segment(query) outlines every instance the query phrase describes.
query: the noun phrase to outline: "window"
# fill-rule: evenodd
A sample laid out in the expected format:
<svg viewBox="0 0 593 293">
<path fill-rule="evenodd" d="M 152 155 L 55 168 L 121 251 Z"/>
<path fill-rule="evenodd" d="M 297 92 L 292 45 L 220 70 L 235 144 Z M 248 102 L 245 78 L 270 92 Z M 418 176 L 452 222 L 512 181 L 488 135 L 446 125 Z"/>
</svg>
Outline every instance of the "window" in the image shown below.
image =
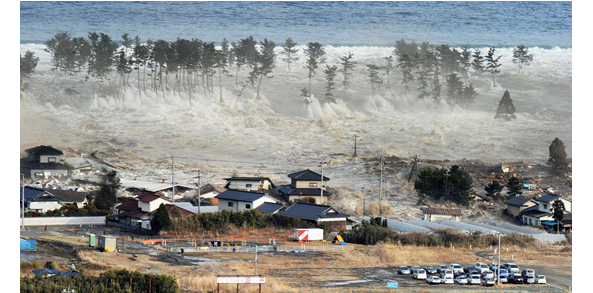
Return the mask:
<svg viewBox="0 0 593 293">
<path fill-rule="evenodd" d="M 317 187 L 318 184 L 316 183 L 309 183 L 309 187 Z"/>
<path fill-rule="evenodd" d="M 55 163 L 56 161 L 56 157 L 48 157 L 48 162 L 51 163 Z"/>
<path fill-rule="evenodd" d="M 246 204 L 245 207 L 247 209 L 251 209 L 251 204 Z"/>
<path fill-rule="evenodd" d="M 252 184 L 246 184 L 246 188 L 251 188 L 252 186 Z"/>
<path fill-rule="evenodd" d="M 36 172 L 35 175 L 35 177 L 43 177 L 44 175 L 44 173 L 42 172 Z"/>
<path fill-rule="evenodd" d="M 543 208 L 546 209 L 547 209 L 547 204 L 543 204 Z"/>
<path fill-rule="evenodd" d="M 228 202 L 228 206 L 231 207 L 233 207 L 233 202 Z"/>
</svg>

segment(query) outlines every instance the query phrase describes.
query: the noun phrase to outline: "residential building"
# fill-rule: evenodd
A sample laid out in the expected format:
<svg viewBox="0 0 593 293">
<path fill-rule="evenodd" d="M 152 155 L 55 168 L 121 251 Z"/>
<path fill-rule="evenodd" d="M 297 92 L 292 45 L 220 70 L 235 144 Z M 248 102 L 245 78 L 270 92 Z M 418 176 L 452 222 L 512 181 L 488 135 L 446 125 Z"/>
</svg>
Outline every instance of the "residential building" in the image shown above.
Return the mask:
<svg viewBox="0 0 593 293">
<path fill-rule="evenodd" d="M 516 217 L 520 215 L 524 210 L 534 206 L 538 204 L 535 200 L 529 198 L 521 197 L 514 197 L 504 202 L 507 208 L 506 209 L 508 214 L 514 216 L 512 217 Z"/>
<path fill-rule="evenodd" d="M 564 216 L 570 215 L 570 226 L 572 226 L 572 200 L 566 199 L 554 194 L 548 194 L 546 195 L 535 199 L 536 205 L 524 210 L 520 215 L 520 218 L 523 224 L 531 225 L 533 226 L 542 225 L 547 230 L 556 231 L 558 223 L 555 219 L 553 213 L 553 202 L 560 199 L 564 204 L 565 207 Z"/>
<path fill-rule="evenodd" d="M 452 220 L 457 222 L 461 221 L 462 213 L 463 212 L 459 209 L 435 208 L 425 207 L 420 209 L 423 214 L 421 219 L 425 221 L 433 222 L 437 222 L 446 219 Z"/>
<path fill-rule="evenodd" d="M 327 205 L 320 205 L 308 203 L 298 202 L 290 206 L 277 212 L 278 215 L 282 215 L 301 219 L 319 224 L 326 223 L 330 224 L 333 230 L 338 231 L 341 229 L 349 230 L 352 226 L 353 221 L 349 219 L 350 215 L 341 213 L 336 209 Z"/>
<path fill-rule="evenodd" d="M 263 193 L 269 193 L 270 190 L 276 187 L 269 178 L 265 177 L 232 177 L 223 179 L 227 181 L 227 183 L 224 187 L 228 189 L 240 190 L 245 191 Z"/>
<path fill-rule="evenodd" d="M 327 185 L 324 183 L 330 179 L 324 176 L 322 181 L 321 175 L 308 169 L 290 174 L 287 176 L 291 179 L 291 184 L 281 187 L 278 191 L 286 197 L 291 202 L 299 202 L 303 201 L 307 202 L 307 198 L 315 202 L 313 203 L 321 203 L 322 190 L 321 187 L 323 181 L 323 203 L 327 202 L 327 198 L 332 194 L 326 191 Z"/>
<path fill-rule="evenodd" d="M 218 211 L 227 210 L 235 211 L 237 212 L 256 208 L 266 202 L 272 203 L 276 203 L 278 201 L 270 196 L 263 193 L 249 192 L 245 191 L 235 190 L 230 189 L 219 194 L 214 198 L 218 198 Z"/>
<path fill-rule="evenodd" d="M 265 213 L 274 214 L 278 212 L 282 209 L 285 208 L 284 204 L 278 203 L 272 203 L 266 202 L 256 208 L 259 212 Z"/>
<path fill-rule="evenodd" d="M 118 218 L 119 223 L 131 226 L 151 230 L 150 221 L 154 214 L 161 204 L 164 204 L 166 209 L 168 210 L 170 214 L 178 213 L 183 216 L 186 216 L 194 214 L 193 212 L 176 205 L 170 203 L 168 199 L 150 192 L 146 192 L 133 199 L 130 199 L 118 205 L 114 209 L 114 213 Z"/>
<path fill-rule="evenodd" d="M 76 204 L 78 208 L 82 208 L 89 203 L 88 198 L 88 192 L 79 192 L 67 190 L 55 189 L 43 189 L 47 192 L 52 194 L 60 199 L 59 203 L 63 205 L 71 205 Z"/>
<path fill-rule="evenodd" d="M 20 159 L 20 165 L 21 173 L 25 175 L 28 178 L 43 178 L 68 176 L 71 168 L 67 165 L 63 163 L 64 157 L 64 153 L 60 150 L 51 146 L 42 145 L 26 150 L 27 156 Z"/>
</svg>

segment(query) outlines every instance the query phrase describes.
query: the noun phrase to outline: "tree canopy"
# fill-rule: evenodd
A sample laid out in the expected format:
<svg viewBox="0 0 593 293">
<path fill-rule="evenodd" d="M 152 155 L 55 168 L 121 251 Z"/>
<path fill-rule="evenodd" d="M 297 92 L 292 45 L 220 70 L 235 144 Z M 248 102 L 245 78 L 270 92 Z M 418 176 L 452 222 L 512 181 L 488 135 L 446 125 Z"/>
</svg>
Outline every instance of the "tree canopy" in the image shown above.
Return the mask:
<svg viewBox="0 0 593 293">
<path fill-rule="evenodd" d="M 516 119 L 515 112 L 516 110 L 512 100 L 510 97 L 510 94 L 508 90 L 506 90 L 498 104 L 497 112 L 495 116 L 495 119 L 502 119 L 508 121 L 512 119 Z"/>
<path fill-rule="evenodd" d="M 172 225 L 172 221 L 168 211 L 164 204 L 162 203 L 161 203 L 158 208 L 153 217 L 150 221 L 151 227 L 152 230 L 156 231 L 160 231 L 169 229 Z"/>
<path fill-rule="evenodd" d="M 429 196 L 436 199 L 444 198 L 445 199 L 457 203 L 465 205 L 469 205 L 471 192 L 473 188 L 473 185 L 471 175 L 459 166 L 455 165 L 448 170 L 444 168 L 435 170 L 429 169 L 425 169 L 419 172 L 417 179 L 414 184 L 416 191 L 422 196 Z"/>
<path fill-rule="evenodd" d="M 552 172 L 565 172 L 568 168 L 568 163 L 567 156 L 563 142 L 559 138 L 555 138 L 549 147 L 549 158 L 548 162 L 552 165 Z"/>
</svg>

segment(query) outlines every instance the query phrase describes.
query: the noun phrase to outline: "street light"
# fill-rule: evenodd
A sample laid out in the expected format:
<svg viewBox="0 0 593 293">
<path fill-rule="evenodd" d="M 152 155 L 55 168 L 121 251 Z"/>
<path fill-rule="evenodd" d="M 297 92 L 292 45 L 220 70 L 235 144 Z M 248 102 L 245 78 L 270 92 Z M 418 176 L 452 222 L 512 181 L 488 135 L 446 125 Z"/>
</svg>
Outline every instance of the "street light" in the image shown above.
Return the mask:
<svg viewBox="0 0 593 293">
<path fill-rule="evenodd" d="M 500 248 L 501 234 L 503 234 L 499 232 L 498 235 L 498 260 L 497 265 L 498 263 L 497 276 L 497 286 L 500 287 L 500 272 L 501 268 L 500 261 Z"/>
</svg>

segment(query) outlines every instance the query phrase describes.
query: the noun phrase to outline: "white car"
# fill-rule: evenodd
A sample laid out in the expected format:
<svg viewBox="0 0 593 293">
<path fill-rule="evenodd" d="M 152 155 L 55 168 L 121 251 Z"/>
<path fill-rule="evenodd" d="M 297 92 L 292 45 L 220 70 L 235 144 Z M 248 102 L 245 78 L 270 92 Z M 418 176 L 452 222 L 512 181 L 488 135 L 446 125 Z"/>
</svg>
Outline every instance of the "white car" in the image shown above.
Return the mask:
<svg viewBox="0 0 593 293">
<path fill-rule="evenodd" d="M 445 269 L 447 270 L 441 271 L 441 276 L 440 274 L 441 279 L 445 279 L 447 277 L 451 277 L 452 280 L 454 278 L 454 274 L 453 270 L 449 269 Z"/>
<path fill-rule="evenodd" d="M 535 277 L 535 271 L 532 269 L 523 269 L 522 273 L 520 274 L 524 277 L 528 276 L 532 276 Z"/>
<path fill-rule="evenodd" d="M 500 277 L 500 282 L 503 283 L 507 283 L 508 281 L 508 280 L 506 276 L 501 274 Z"/>
<path fill-rule="evenodd" d="M 416 269 L 413 274 L 413 278 L 418 279 L 426 279 L 427 277 L 426 271 L 423 269 Z"/>
<path fill-rule="evenodd" d="M 441 281 L 440 277 L 436 276 L 432 275 L 434 276 L 429 276 L 426 280 L 427 283 L 430 284 L 440 284 L 441 282 Z"/>
<path fill-rule="evenodd" d="M 459 273 L 457 272 L 461 272 L 463 271 L 463 267 L 461 265 L 454 263 L 449 266 L 449 269 L 453 270 L 454 274 Z"/>
<path fill-rule="evenodd" d="M 483 278 L 482 281 L 482 285 L 487 286 L 494 286 L 495 282 L 493 278 Z"/>
<path fill-rule="evenodd" d="M 480 274 L 481 274 L 486 271 L 490 269 L 489 268 L 487 264 L 482 262 L 478 262 L 474 267 L 476 270 L 480 272 Z"/>
<path fill-rule="evenodd" d="M 459 276 L 455 278 L 454 281 L 457 284 L 468 284 L 468 278 L 461 276 Z"/>
<path fill-rule="evenodd" d="M 479 275 L 473 275 L 468 278 L 469 283 L 468 281 L 468 283 L 472 285 L 476 284 L 479 285 L 481 284 L 481 280 Z"/>
<path fill-rule="evenodd" d="M 536 278 L 536 284 L 546 284 L 546 279 L 545 275 L 537 275 Z"/>
<path fill-rule="evenodd" d="M 488 270 L 488 271 L 483 272 L 481 276 L 483 277 L 481 278 L 494 278 L 494 273 L 492 271 Z"/>
<path fill-rule="evenodd" d="M 506 263 L 501 267 L 508 270 L 510 274 L 517 275 L 515 276 L 520 276 L 521 274 L 519 266 L 514 263 Z"/>
<path fill-rule="evenodd" d="M 443 278 L 441 282 L 445 284 L 454 284 L 454 280 L 453 277 L 448 276 L 444 278 L 444 280 Z"/>
</svg>

